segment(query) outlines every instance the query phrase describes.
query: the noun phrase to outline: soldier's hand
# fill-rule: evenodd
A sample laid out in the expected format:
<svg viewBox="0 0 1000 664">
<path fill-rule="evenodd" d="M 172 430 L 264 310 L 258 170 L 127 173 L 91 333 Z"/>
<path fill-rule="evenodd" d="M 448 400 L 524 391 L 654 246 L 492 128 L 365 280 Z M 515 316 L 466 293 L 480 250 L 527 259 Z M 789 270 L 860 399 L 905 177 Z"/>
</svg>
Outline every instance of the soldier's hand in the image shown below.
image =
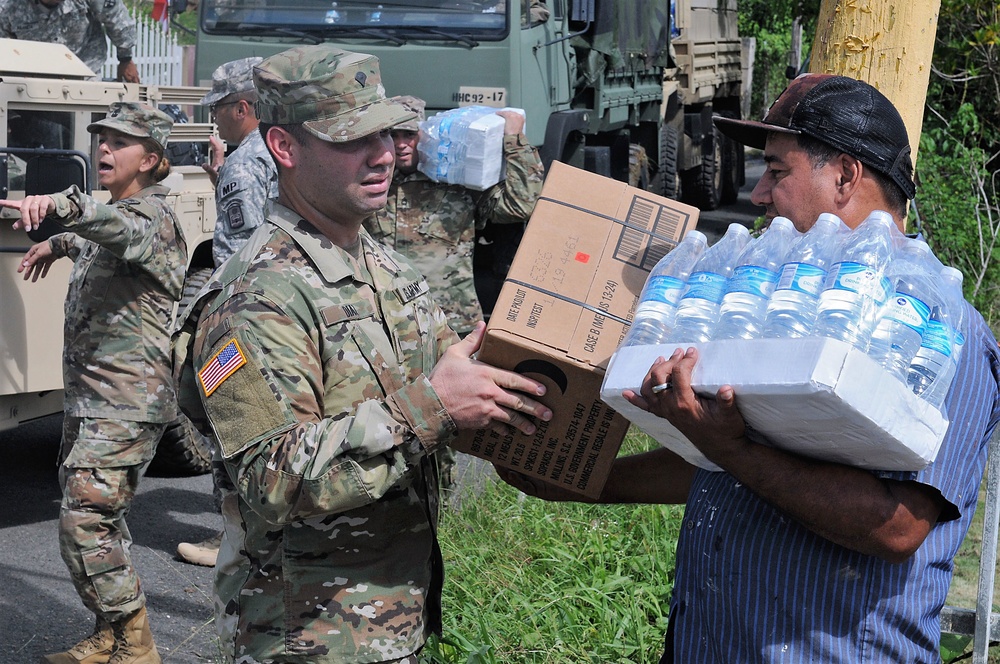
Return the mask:
<svg viewBox="0 0 1000 664">
<path fill-rule="evenodd" d="M 52 264 L 58 257 L 55 256 L 49 243 L 47 241 L 34 244 L 26 253 L 20 264 L 18 265 L 17 272 L 24 274 L 23 279 L 35 282 L 40 278 L 46 277 Z"/>
<path fill-rule="evenodd" d="M 215 136 L 209 136 L 210 147 L 209 152 L 209 161 L 203 164 L 202 167 L 209 176 L 213 187 L 217 187 L 218 174 L 225 157 L 225 147 L 221 140 Z"/>
<path fill-rule="evenodd" d="M 449 414 L 460 429 L 490 428 L 502 435 L 509 433 L 509 428 L 513 426 L 528 436 L 537 428 L 530 417 L 548 421 L 552 416 L 551 410 L 527 395 L 542 396 L 545 392 L 545 386 L 520 374 L 500 369 L 473 359 L 480 346 L 485 329 L 485 323 L 480 322 L 472 333 L 448 349 L 432 370 L 429 379 Z"/>
<path fill-rule="evenodd" d="M 133 60 L 129 60 L 124 62 L 119 62 L 118 69 L 118 80 L 129 83 L 140 83 L 140 79 L 137 67 Z"/>
<path fill-rule="evenodd" d="M 523 132 L 525 124 L 525 117 L 516 111 L 501 110 L 495 113 L 504 118 L 505 122 L 504 131 L 504 135 L 516 135 Z"/>
<path fill-rule="evenodd" d="M 3 207 L 20 210 L 21 215 L 19 220 L 14 222 L 12 226 L 15 230 L 21 228 L 28 232 L 37 229 L 46 216 L 55 211 L 55 204 L 51 197 L 44 195 L 26 196 L 23 200 L 16 200 L 0 199 L 0 207 Z"/>
</svg>

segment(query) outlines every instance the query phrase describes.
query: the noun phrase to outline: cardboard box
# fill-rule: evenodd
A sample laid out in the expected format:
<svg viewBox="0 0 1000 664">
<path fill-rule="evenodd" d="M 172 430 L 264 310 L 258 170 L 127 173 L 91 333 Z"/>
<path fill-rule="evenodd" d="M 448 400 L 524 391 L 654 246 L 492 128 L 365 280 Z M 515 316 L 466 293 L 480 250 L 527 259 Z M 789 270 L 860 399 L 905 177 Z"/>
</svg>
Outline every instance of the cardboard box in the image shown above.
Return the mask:
<svg viewBox="0 0 1000 664">
<path fill-rule="evenodd" d="M 553 162 L 493 313 L 478 358 L 493 365 L 522 373 L 545 384 L 548 391 L 542 401 L 553 410 L 554 418 L 530 437 L 519 434 L 502 437 L 490 431 L 465 432 L 456 445 L 457 449 L 590 497 L 598 496 L 630 423 L 599 398 L 605 368 L 632 320 L 639 294 L 653 265 L 697 224 L 697 209 L 558 162 Z"/>
<path fill-rule="evenodd" d="M 699 394 L 714 395 L 723 384 L 733 385 L 739 410 L 749 426 L 761 433 L 775 446 L 812 457 L 875 470 L 920 470 L 934 461 L 949 423 L 944 416 L 868 357 L 845 342 L 822 338 L 713 341 L 702 344 L 677 344 L 623 348 L 615 355 L 602 387 L 602 398 L 638 427 L 694 465 L 712 470 L 719 470 L 669 422 L 629 404 L 620 394 L 626 389 L 637 391 L 656 356 L 669 357 L 676 347 L 699 347 L 699 360 L 692 375 L 692 385 Z"/>
</svg>

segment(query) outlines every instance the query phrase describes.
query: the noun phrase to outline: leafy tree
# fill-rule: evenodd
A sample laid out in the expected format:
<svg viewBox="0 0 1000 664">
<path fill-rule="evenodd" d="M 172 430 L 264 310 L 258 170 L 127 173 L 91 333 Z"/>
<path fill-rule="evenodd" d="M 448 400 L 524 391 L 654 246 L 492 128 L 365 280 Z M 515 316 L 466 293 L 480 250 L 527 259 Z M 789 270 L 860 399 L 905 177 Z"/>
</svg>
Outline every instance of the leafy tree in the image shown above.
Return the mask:
<svg viewBox="0 0 1000 664">
<path fill-rule="evenodd" d="M 976 111 L 980 127 L 976 134 L 982 148 L 988 152 L 992 169 L 1000 168 L 996 152 L 1000 139 L 1000 117 L 997 102 L 1000 97 L 1000 4 L 992 0 L 942 0 L 940 9 L 928 96 L 928 112 L 925 116 L 925 125 L 934 128 L 946 127 L 960 106 L 967 103 Z"/>
<path fill-rule="evenodd" d="M 752 37 L 756 39 L 756 50 L 750 110 L 751 119 L 759 119 L 788 83 L 785 72 L 790 60 L 793 22 L 798 17 L 803 27 L 802 52 L 804 57 L 808 56 L 819 10 L 820 0 L 738 0 L 739 32 L 742 37 Z"/>
<path fill-rule="evenodd" d="M 997 108 L 1000 84 L 1000 5 L 991 0 L 942 0 L 928 90 L 917 170 L 918 189 L 912 216 L 938 256 L 945 262 L 961 269 L 965 276 L 964 289 L 967 297 L 995 328 L 1000 322 L 1000 185 L 998 179 L 1000 168 L 1000 115 Z"/>
<path fill-rule="evenodd" d="M 984 129 L 979 115 L 971 103 L 960 104 L 947 126 L 931 126 L 922 133 L 917 167 L 918 193 L 913 205 L 913 220 L 941 260 L 961 270 L 965 278 L 963 285 L 967 297 L 993 326 L 1000 322 L 1000 208 L 998 204 L 998 172 L 991 173 L 987 166 L 988 155 L 980 146 Z"/>
</svg>

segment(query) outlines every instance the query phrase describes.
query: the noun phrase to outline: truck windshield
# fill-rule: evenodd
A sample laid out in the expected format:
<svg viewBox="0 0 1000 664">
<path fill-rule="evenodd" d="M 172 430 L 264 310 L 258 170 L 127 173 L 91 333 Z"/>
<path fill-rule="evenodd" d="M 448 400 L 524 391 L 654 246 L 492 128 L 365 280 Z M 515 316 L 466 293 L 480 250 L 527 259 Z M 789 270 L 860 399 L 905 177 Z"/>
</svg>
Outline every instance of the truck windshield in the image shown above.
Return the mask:
<svg viewBox="0 0 1000 664">
<path fill-rule="evenodd" d="M 202 0 L 201 28 L 209 34 L 286 37 L 293 36 L 309 39 L 348 37 L 369 37 L 388 40 L 401 44 L 410 39 L 474 42 L 478 40 L 501 40 L 507 34 L 508 16 L 505 0 L 413 0 L 395 3 L 371 0 Z"/>
</svg>

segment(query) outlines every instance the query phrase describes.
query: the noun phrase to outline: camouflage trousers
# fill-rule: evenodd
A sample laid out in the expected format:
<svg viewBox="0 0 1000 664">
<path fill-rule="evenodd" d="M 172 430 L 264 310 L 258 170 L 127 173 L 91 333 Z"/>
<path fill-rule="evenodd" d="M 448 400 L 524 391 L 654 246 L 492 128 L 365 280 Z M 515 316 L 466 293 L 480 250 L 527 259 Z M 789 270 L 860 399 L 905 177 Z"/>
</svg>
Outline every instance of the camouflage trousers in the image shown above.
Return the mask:
<svg viewBox="0 0 1000 664">
<path fill-rule="evenodd" d="M 379 664 L 432 664 L 435 660 L 429 657 L 425 657 L 418 654 L 412 654 L 401 659 L 384 661 Z M 262 664 L 256 660 L 240 658 L 235 660 L 241 664 Z M 287 664 L 282 660 L 272 660 L 268 659 L 268 664 Z M 301 661 L 298 657 L 293 661 L 297 662 Z"/>
<path fill-rule="evenodd" d="M 146 604 L 130 554 L 132 538 L 125 520 L 143 472 L 154 454 L 156 445 L 166 425 L 161 423 L 130 422 L 65 416 L 60 457 L 59 477 L 63 492 L 59 524 L 60 552 L 69 570 L 72 581 L 85 606 L 95 614 L 110 622 L 114 622 L 135 612 Z"/>
</svg>

